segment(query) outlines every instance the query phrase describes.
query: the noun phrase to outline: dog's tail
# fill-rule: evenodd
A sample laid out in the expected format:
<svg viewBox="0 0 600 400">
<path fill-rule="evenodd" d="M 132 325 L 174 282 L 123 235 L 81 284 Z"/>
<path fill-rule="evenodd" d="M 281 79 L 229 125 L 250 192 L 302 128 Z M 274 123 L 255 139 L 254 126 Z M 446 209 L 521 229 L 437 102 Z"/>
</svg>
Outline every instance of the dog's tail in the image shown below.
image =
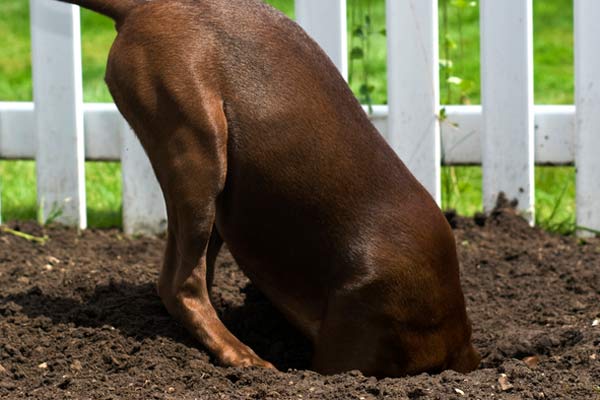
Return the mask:
<svg viewBox="0 0 600 400">
<path fill-rule="evenodd" d="M 144 0 L 57 0 L 59 1 L 69 3 L 83 7 L 107 16 L 118 22 L 122 20 L 129 12 L 133 8 Z"/>
</svg>

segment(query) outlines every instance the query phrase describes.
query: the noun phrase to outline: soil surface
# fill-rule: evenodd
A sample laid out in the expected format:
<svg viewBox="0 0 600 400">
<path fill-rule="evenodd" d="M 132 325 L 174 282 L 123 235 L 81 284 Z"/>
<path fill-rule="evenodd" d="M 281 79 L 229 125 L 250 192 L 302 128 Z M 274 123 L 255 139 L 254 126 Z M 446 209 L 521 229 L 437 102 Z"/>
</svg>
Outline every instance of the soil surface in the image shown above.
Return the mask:
<svg viewBox="0 0 600 400">
<path fill-rule="evenodd" d="M 460 399 L 464 398 L 541 399 L 600 399 L 600 239 L 581 240 L 552 235 L 530 227 L 510 210 L 498 211 L 486 218 L 466 219 L 448 216 L 455 230 L 462 268 L 462 281 L 474 330 L 474 343 L 484 357 L 480 369 L 465 376 L 448 370 L 440 374 L 377 380 L 356 372 L 324 377 L 308 370 L 311 346 L 294 330 L 240 272 L 228 253 L 223 250 L 216 273 L 213 301 L 226 325 L 241 339 L 284 372 L 216 367 L 201 347 L 167 313 L 155 293 L 155 286 L 165 240 L 127 237 L 117 231 L 78 231 L 54 226 L 44 230 L 31 223 L 12 223 L 11 228 L 38 235 L 46 234 L 51 239 L 43 246 L 7 233 L 0 233 L 0 398 L 81 399 L 246 399 Z"/>
</svg>

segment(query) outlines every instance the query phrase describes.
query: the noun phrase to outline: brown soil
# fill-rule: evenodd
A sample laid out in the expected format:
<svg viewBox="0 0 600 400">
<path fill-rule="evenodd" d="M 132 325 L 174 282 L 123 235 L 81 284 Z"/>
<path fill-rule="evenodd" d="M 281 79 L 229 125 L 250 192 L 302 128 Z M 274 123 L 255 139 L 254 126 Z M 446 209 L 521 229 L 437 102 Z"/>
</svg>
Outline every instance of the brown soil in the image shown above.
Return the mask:
<svg viewBox="0 0 600 400">
<path fill-rule="evenodd" d="M 476 221 L 452 217 L 461 260 L 463 284 L 474 329 L 474 341 L 484 358 L 480 369 L 466 376 L 448 370 L 440 375 L 378 380 L 353 372 L 335 376 L 322 376 L 307 370 L 311 347 L 246 280 L 227 253 L 221 257 L 215 282 L 214 303 L 224 321 L 235 334 L 286 373 L 254 369 L 229 369 L 215 366 L 207 355 L 166 312 L 154 291 L 164 241 L 160 239 L 134 239 L 115 231 L 77 231 L 58 227 L 45 230 L 51 239 L 44 247 L 6 233 L 0 234 L 0 398 L 187 399 L 270 399 L 374 399 L 378 398 L 441 399 L 482 398 L 530 399 L 600 399 L 600 240 L 583 241 L 551 235 L 530 227 L 507 210 Z M 38 226 L 23 223 L 10 226 L 31 233 L 42 234 Z"/>
</svg>

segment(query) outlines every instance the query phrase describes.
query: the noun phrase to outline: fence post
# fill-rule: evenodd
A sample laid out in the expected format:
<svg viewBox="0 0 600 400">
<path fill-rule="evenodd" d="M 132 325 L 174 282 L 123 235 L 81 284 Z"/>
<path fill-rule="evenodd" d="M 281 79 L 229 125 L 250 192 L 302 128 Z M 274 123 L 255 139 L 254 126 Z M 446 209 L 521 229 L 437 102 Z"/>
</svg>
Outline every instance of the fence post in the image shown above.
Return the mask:
<svg viewBox="0 0 600 400">
<path fill-rule="evenodd" d="M 56 217 L 56 221 L 81 228 L 86 228 L 86 212 L 84 160 L 83 113 L 79 7 L 53 1 L 41 0 L 30 0 L 33 83 L 37 142 L 36 159 L 38 206 L 43 212 L 41 217 L 45 220 Z"/>
<path fill-rule="evenodd" d="M 438 38 L 438 0 L 386 0 L 386 11 L 388 62 L 388 101 L 389 105 L 388 128 L 388 142 L 415 176 L 431 194 L 438 204 L 441 204 L 440 175 L 440 130 L 438 118 L 439 104 L 439 61 Z"/>
<path fill-rule="evenodd" d="M 596 0 L 575 0 L 575 60 L 576 100 L 576 191 L 577 225 L 581 227 L 600 231 L 600 208 L 598 204 L 600 200 L 600 132 L 600 56 L 598 49 L 598 38 L 600 34 L 598 23 L 600 19 L 600 3 Z M 592 235 L 589 231 L 580 229 L 577 233 L 583 236 Z"/>
<path fill-rule="evenodd" d="M 518 208 L 532 224 L 534 220 L 534 123 L 533 100 L 532 0 L 482 0 L 480 4 L 482 105 L 482 139 L 483 197 L 485 210 L 490 211 L 495 206 L 498 194 L 503 191 L 509 199 L 517 199 L 519 203 Z"/>
<path fill-rule="evenodd" d="M 348 46 L 347 31 L 346 0 L 295 0 L 295 7 L 296 20 L 304 29 L 323 49 L 330 57 L 341 73 L 344 79 L 348 80 Z"/>
<path fill-rule="evenodd" d="M 162 233 L 166 230 L 166 224 L 167 220 L 164 199 L 148 158 L 134 133 L 127 124 L 123 122 L 121 160 L 122 164 L 123 216 L 123 226 L 125 234 L 135 234 L 152 235 Z"/>
</svg>

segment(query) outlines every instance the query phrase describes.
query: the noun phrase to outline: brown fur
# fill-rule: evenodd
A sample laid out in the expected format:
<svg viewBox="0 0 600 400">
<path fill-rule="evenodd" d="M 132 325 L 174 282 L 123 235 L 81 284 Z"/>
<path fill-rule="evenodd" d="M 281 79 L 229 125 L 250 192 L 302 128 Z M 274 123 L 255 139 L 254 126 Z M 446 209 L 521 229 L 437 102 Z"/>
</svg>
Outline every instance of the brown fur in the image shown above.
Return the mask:
<svg viewBox="0 0 600 400">
<path fill-rule="evenodd" d="M 464 372 L 477 368 L 479 357 L 470 342 L 471 328 L 466 314 L 453 235 L 439 208 L 374 128 L 335 67 L 317 45 L 294 23 L 259 0 L 76 0 L 83 6 L 116 10 L 119 32 L 109 56 L 106 80 L 117 106 L 135 131 L 149 157 L 165 197 L 168 214 L 168 245 L 157 289 L 168 310 L 224 365 L 273 367 L 232 335 L 217 317 L 208 297 L 215 257 L 223 240 L 248 277 L 314 344 L 314 368 L 323 374 L 358 369 L 368 375 L 395 376 L 452 368 Z"/>
</svg>

